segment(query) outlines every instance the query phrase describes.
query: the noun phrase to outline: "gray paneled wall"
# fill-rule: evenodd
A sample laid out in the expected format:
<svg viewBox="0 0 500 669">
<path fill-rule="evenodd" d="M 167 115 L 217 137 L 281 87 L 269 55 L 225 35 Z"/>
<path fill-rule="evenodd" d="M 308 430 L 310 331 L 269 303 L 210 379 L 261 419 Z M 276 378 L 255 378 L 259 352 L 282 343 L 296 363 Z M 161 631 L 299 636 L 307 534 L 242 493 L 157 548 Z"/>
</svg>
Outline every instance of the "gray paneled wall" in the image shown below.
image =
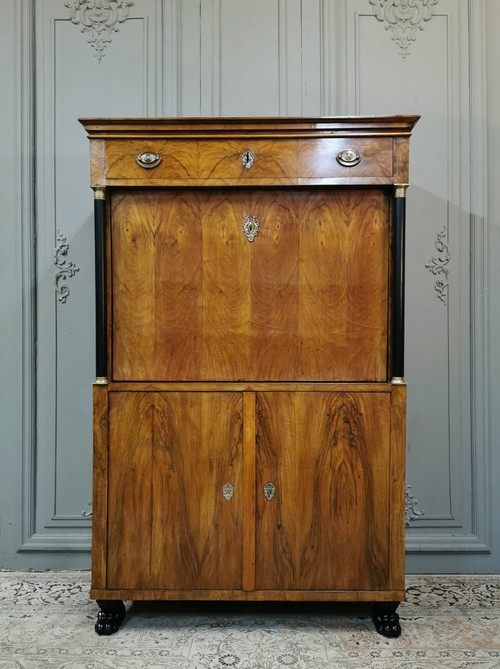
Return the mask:
<svg viewBox="0 0 500 669">
<path fill-rule="evenodd" d="M 494 0 L 419 0 L 409 3 L 381 0 L 106 0 L 99 3 L 77 0 L 0 0 L 1 116 L 0 132 L 5 160 L 0 167 L 2 303 L 2 414 L 0 490 L 0 565 L 51 568 L 87 566 L 91 523 L 91 384 L 94 370 L 92 197 L 89 189 L 87 139 L 76 119 L 81 116 L 229 115 L 233 116 L 421 113 L 412 142 L 407 264 L 408 492 L 407 496 L 409 571 L 499 571 L 500 533 L 491 527 L 498 494 L 491 482 L 500 472 L 491 447 L 498 425 L 489 414 L 492 373 L 498 375 L 500 365 L 490 358 L 490 344 L 499 339 L 499 314 L 488 310 L 489 258 L 496 238 L 488 236 L 499 220 L 488 213 L 487 179 L 500 172 L 500 166 L 486 149 L 490 135 L 498 138 L 498 116 L 487 112 L 500 95 L 495 79 L 486 81 L 487 68 L 499 57 L 495 31 L 485 19 L 498 14 Z"/>
</svg>

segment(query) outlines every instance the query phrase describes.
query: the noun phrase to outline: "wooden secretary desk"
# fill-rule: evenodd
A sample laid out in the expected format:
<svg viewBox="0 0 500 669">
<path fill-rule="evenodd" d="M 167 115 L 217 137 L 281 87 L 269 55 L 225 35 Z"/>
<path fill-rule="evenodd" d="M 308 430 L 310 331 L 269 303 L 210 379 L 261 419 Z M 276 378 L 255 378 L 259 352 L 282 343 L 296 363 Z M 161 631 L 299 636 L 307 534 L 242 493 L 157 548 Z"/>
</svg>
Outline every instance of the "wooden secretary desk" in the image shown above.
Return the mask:
<svg viewBox="0 0 500 669">
<path fill-rule="evenodd" d="M 313 600 L 373 602 L 373 616 L 378 632 L 393 637 L 401 633 L 396 608 L 404 598 L 404 492 L 406 391 L 403 368 L 405 194 L 408 180 L 408 143 L 417 116 L 391 117 L 208 119 L 81 119 L 91 141 L 91 183 L 95 196 L 97 376 L 94 386 L 94 481 L 91 597 L 101 606 L 95 631 L 106 635 L 118 630 L 124 616 L 124 600 Z"/>
</svg>

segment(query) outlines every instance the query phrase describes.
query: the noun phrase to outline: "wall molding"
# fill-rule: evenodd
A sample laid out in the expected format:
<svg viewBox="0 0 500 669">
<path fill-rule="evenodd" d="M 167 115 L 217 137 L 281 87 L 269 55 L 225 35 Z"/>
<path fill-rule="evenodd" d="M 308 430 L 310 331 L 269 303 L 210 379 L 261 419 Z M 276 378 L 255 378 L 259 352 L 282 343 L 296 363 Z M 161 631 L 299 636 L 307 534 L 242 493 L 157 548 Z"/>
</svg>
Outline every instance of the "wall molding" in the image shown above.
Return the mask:
<svg viewBox="0 0 500 669">
<path fill-rule="evenodd" d="M 426 515 L 412 523 L 407 534 L 408 553 L 489 553 L 491 540 L 491 451 L 487 397 L 490 369 L 487 358 L 488 317 L 486 295 L 488 254 L 485 246 L 484 215 L 486 208 L 486 129 L 484 32 L 485 16 L 485 0 L 470 0 L 464 5 L 440 0 L 432 5 L 433 15 L 428 21 L 441 21 L 441 30 L 448 30 L 448 60 L 454 64 L 448 75 L 447 105 L 449 122 L 447 142 L 450 177 L 441 189 L 430 190 L 429 198 L 445 200 L 447 209 L 438 225 L 441 246 L 434 262 L 430 259 L 427 267 L 443 284 L 436 285 L 436 295 L 444 305 L 443 328 L 447 351 L 443 351 L 443 342 L 439 342 L 441 352 L 448 356 L 448 402 L 443 398 L 443 410 L 448 406 L 450 446 L 449 455 L 449 515 L 446 506 L 439 518 L 426 503 Z M 376 30 L 368 25 L 377 22 L 373 13 L 374 3 L 369 0 L 342 0 L 337 6 L 339 11 L 337 37 L 342 46 L 337 57 L 339 105 L 335 112 L 342 114 L 367 113 L 365 97 L 361 88 L 366 56 L 361 47 L 361 28 L 371 34 Z M 419 67 L 414 58 L 401 61 L 394 53 L 394 71 L 402 75 L 412 67 Z M 466 58 L 458 71 L 453 56 L 459 48 Z M 449 286 L 451 261 L 456 275 L 453 286 Z M 387 112 L 398 100 L 396 93 L 395 100 L 387 100 Z M 424 129 L 418 124 L 415 135 Z M 430 564 L 428 554 L 423 564 Z M 464 47 L 468 38 L 469 50 Z"/>
<path fill-rule="evenodd" d="M 182 0 L 165 0 L 163 7 L 162 36 L 162 42 L 165 46 L 162 61 L 162 67 L 164 74 L 164 81 L 161 112 L 160 116 L 182 116 L 182 73 L 183 57 L 181 45 L 182 27 Z"/>
<path fill-rule="evenodd" d="M 449 530 L 446 532 L 441 531 L 437 534 L 422 531 L 417 534 L 407 535 L 406 540 L 406 553 L 408 554 L 451 553 L 457 554 L 476 553 L 487 554 L 491 553 L 491 547 L 475 534 L 470 533 L 453 532 Z"/>
<path fill-rule="evenodd" d="M 221 0 L 201 0 L 200 11 L 200 56 L 201 60 L 200 71 L 200 116 L 219 116 L 221 112 L 221 44 L 220 40 L 221 26 Z M 207 26 L 206 31 L 203 26 Z"/>
<path fill-rule="evenodd" d="M 488 338 L 489 318 L 487 294 L 488 254 L 485 221 L 487 209 L 487 162 L 486 113 L 485 0 L 468 0 L 469 74 L 470 78 L 468 94 L 470 108 L 469 125 L 466 131 L 469 137 L 470 155 L 461 175 L 462 182 L 467 179 L 464 197 L 469 200 L 470 248 L 461 251 L 461 265 L 470 264 L 470 314 L 465 314 L 460 326 L 469 329 L 470 383 L 470 438 L 462 457 L 471 478 L 471 532 L 461 532 L 450 526 L 433 530 L 424 526 L 412 529 L 407 536 L 407 553 L 491 553 L 491 526 L 492 522 L 491 489 L 492 446 L 489 433 L 490 419 L 487 390 L 490 382 L 490 367 L 488 357 Z M 441 248 L 436 244 L 446 267 L 450 253 L 448 246 Z M 445 290 L 448 291 L 447 275 Z"/>
<path fill-rule="evenodd" d="M 26 102 L 30 115 L 35 108 L 34 100 L 38 94 L 36 128 L 33 120 L 26 150 L 21 155 L 32 155 L 33 145 L 38 151 L 36 189 L 34 164 L 27 180 L 32 198 L 37 200 L 36 219 L 32 216 L 30 223 L 36 232 L 37 247 L 31 242 L 26 245 L 34 268 L 28 293 L 32 300 L 33 331 L 30 336 L 33 349 L 36 341 L 39 358 L 31 360 L 32 369 L 25 365 L 35 399 L 37 386 L 40 391 L 30 424 L 31 442 L 27 443 L 23 463 L 23 531 L 20 552 L 84 552 L 90 549 L 90 518 L 74 508 L 69 493 L 62 494 L 65 471 L 62 445 L 65 440 L 58 427 L 65 414 L 61 402 L 68 389 L 61 380 L 64 376 L 62 354 L 62 332 L 68 332 L 67 308 L 75 308 L 70 298 L 62 310 L 57 309 L 59 302 L 54 299 L 54 265 L 60 302 L 67 298 L 69 289 L 65 283 L 79 268 L 68 259 L 68 238 L 82 233 L 82 229 L 72 230 L 59 199 L 62 195 L 58 189 L 57 174 L 59 156 L 55 148 L 67 139 L 56 122 L 58 106 L 57 57 L 62 57 L 56 49 L 73 29 L 63 0 L 43 0 L 30 15 L 29 32 L 37 35 L 36 70 L 31 63 L 21 81 L 28 82 L 32 90 L 31 99 Z M 163 0 L 147 0 L 138 7 L 144 10 L 140 16 L 131 16 L 129 25 L 142 49 L 143 70 L 139 71 L 135 80 L 143 115 L 162 113 L 164 101 L 163 88 L 164 66 L 162 34 L 163 30 Z M 97 86 L 102 86 L 103 75 L 96 69 L 110 66 L 104 61 L 99 66 L 89 53 L 88 60 L 79 71 L 85 72 L 93 67 Z M 85 142 L 81 157 L 88 165 L 88 148 Z M 60 230 L 57 218 L 65 219 L 64 235 Z M 77 300 L 82 298 L 82 289 L 79 281 Z M 91 440 L 85 442 L 89 447 L 89 459 L 91 454 Z M 40 562 L 50 558 L 32 558 Z M 91 212 L 91 199 L 89 199 L 89 216 Z M 88 271 L 82 262 L 82 272 Z M 90 489 L 83 499 L 87 500 Z"/>
<path fill-rule="evenodd" d="M 83 552 L 88 553 L 91 549 L 91 533 L 90 530 L 85 534 L 73 534 L 66 532 L 63 534 L 48 534 L 34 533 L 19 547 L 18 552 L 23 553 L 52 552 Z"/>
<path fill-rule="evenodd" d="M 472 471 L 474 500 L 472 524 L 474 530 L 482 539 L 486 545 L 490 546 L 493 515 L 491 505 L 492 442 L 490 433 L 491 417 L 490 397 L 491 379 L 490 351 L 489 346 L 490 316 L 488 299 L 489 251 L 486 226 L 488 208 L 487 163 L 486 82 L 486 11 L 485 0 L 469 0 L 469 34 L 471 59 L 470 64 L 470 99 L 475 112 L 471 117 L 471 180 L 470 184 L 471 262 L 471 316 L 470 320 L 471 336 L 471 380 L 472 390 L 471 413 L 473 467 Z"/>
<path fill-rule="evenodd" d="M 37 243 L 35 209 L 35 157 L 33 148 L 35 144 L 35 79 L 34 0 L 22 0 L 16 3 L 17 19 L 20 29 L 18 71 L 16 75 L 19 85 L 17 105 L 19 109 L 20 127 L 20 163 L 15 170 L 20 176 L 21 247 L 22 287 L 23 358 L 22 371 L 23 402 L 22 443 L 22 464 L 21 469 L 22 483 L 21 536 L 23 544 L 35 531 L 36 499 L 36 408 L 37 323 L 36 312 L 37 308 L 36 289 L 37 263 L 36 259 Z"/>
</svg>

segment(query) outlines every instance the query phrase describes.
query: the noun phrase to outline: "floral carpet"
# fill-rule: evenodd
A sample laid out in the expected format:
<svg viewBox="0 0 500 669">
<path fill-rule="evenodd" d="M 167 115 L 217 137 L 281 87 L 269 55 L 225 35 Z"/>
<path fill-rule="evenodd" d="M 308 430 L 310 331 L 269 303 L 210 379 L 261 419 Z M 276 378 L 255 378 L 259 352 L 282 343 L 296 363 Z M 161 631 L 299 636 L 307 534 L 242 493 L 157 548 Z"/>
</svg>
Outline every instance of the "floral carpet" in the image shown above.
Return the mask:
<svg viewBox="0 0 500 669">
<path fill-rule="evenodd" d="M 378 669 L 500 668 L 500 576 L 407 576 L 407 601 L 399 606 L 403 634 L 397 639 L 386 639 L 375 632 L 368 607 L 364 605 L 319 603 L 268 604 L 242 603 L 127 603 L 127 616 L 118 633 L 108 637 L 97 636 L 93 629 L 99 607 L 88 598 L 90 574 L 86 572 L 52 572 L 42 573 L 1 571 L 0 576 L 0 668 L 19 669 L 223 669 L 229 667 L 237 669 L 360 669 L 364 667 Z"/>
</svg>

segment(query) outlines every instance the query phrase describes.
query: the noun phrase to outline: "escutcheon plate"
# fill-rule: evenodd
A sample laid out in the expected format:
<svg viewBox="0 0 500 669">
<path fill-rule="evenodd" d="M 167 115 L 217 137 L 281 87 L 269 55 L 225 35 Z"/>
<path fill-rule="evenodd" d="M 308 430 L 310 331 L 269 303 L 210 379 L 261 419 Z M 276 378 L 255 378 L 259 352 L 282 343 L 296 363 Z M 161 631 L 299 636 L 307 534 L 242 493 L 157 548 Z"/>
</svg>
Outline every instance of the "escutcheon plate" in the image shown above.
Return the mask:
<svg viewBox="0 0 500 669">
<path fill-rule="evenodd" d="M 253 242 L 255 238 L 259 233 L 259 229 L 260 225 L 258 219 L 253 215 L 249 215 L 244 218 L 242 225 L 243 233 L 247 238 L 249 242 Z"/>
<path fill-rule="evenodd" d="M 233 498 L 234 494 L 234 487 L 228 482 L 223 486 L 222 490 L 222 494 L 225 500 L 229 501 Z"/>
<path fill-rule="evenodd" d="M 267 500 L 269 501 L 273 499 L 275 494 L 275 487 L 273 483 L 269 482 L 265 484 L 263 488 L 264 494 Z"/>
</svg>

